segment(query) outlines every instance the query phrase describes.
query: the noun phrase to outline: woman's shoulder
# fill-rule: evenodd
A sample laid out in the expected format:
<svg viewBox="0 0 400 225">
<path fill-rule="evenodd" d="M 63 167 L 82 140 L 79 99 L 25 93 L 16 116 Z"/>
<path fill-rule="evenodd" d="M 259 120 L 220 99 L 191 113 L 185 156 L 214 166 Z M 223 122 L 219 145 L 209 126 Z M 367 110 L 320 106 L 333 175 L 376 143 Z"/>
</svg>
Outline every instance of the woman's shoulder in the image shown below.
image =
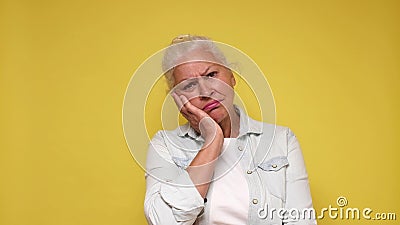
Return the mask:
<svg viewBox="0 0 400 225">
<path fill-rule="evenodd" d="M 188 136 L 187 133 L 188 135 L 191 131 L 191 129 L 189 125 L 188 124 L 184 124 L 176 128 L 177 129 L 170 130 L 164 129 L 166 130 L 158 130 L 153 136 L 151 140 L 151 142 L 159 141 L 172 140 L 179 140 Z"/>
<path fill-rule="evenodd" d="M 287 126 L 284 125 L 280 125 L 272 123 L 256 121 L 257 122 L 259 123 L 262 128 L 261 130 L 264 135 L 280 136 L 284 136 L 293 135 L 293 132 L 291 128 Z"/>
</svg>

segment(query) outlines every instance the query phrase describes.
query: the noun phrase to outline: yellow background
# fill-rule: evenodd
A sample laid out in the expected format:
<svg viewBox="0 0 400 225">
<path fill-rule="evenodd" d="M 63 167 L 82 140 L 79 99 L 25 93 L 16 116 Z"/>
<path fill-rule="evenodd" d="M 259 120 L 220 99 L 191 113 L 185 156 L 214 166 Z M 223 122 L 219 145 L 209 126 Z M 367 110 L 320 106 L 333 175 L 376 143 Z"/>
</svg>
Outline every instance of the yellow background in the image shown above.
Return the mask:
<svg viewBox="0 0 400 225">
<path fill-rule="evenodd" d="M 371 208 L 376 212 L 395 212 L 400 216 L 399 150 L 400 122 L 400 82 L 399 51 L 400 3 L 396 1 L 172 1 L 42 1 L 0 0 L 0 225 L 25 225 L 146 224 L 143 213 L 144 185 L 143 172 L 132 158 L 124 140 L 121 118 L 124 93 L 130 79 L 136 68 L 149 56 L 167 45 L 174 36 L 183 33 L 202 34 L 237 47 L 254 59 L 267 76 L 276 100 L 278 124 L 291 127 L 299 139 L 305 156 L 315 209 L 336 205 L 336 198 L 342 195 L 347 197 L 350 207 Z M 350 221 L 323 219 L 318 224 L 395 224 L 395 221 Z"/>
</svg>

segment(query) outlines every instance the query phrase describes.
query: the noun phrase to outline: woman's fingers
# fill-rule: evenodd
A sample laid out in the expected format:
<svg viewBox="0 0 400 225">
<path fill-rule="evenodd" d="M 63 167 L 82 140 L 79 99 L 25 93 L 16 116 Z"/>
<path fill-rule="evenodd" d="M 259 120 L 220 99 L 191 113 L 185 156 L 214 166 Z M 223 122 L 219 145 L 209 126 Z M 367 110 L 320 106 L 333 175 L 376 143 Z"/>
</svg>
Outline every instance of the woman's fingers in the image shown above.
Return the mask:
<svg viewBox="0 0 400 225">
<path fill-rule="evenodd" d="M 187 110 L 184 104 L 184 102 L 186 101 L 182 100 L 181 96 L 179 96 L 174 92 L 172 92 L 171 95 L 173 98 L 178 108 L 181 113 L 186 119 L 190 120 L 190 114 Z"/>
<path fill-rule="evenodd" d="M 171 94 L 181 113 L 189 122 L 191 125 L 197 132 L 206 134 L 207 137 L 213 136 L 209 134 L 213 132 L 209 127 L 207 130 L 207 125 L 203 127 L 201 132 L 199 126 L 199 122 L 203 120 L 203 124 L 209 124 L 210 120 L 208 123 L 204 123 L 204 118 L 209 118 L 212 122 L 212 120 L 207 113 L 195 106 L 191 104 L 187 97 L 183 95 L 179 95 L 173 92 Z"/>
<path fill-rule="evenodd" d="M 172 92 L 171 95 L 173 98 L 179 110 L 181 111 L 182 108 L 184 104 L 183 103 L 180 97 L 174 92 Z"/>
<path fill-rule="evenodd" d="M 201 118 L 205 116 L 208 116 L 205 112 L 190 103 L 190 101 L 185 97 L 187 96 L 182 95 L 180 96 L 182 103 L 183 101 L 184 106 L 186 109 L 188 113 L 194 114 Z"/>
<path fill-rule="evenodd" d="M 189 100 L 185 97 L 187 96 L 181 95 L 179 97 L 184 106 L 187 107 L 187 104 L 190 104 Z"/>
</svg>

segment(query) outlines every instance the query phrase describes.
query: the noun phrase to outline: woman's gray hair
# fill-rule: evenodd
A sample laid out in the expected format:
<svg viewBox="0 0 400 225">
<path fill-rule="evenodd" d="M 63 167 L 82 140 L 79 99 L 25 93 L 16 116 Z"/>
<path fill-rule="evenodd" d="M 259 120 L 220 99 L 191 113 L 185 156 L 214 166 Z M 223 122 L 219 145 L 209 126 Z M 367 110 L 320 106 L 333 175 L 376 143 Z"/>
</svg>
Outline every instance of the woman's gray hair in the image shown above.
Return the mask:
<svg viewBox="0 0 400 225">
<path fill-rule="evenodd" d="M 176 66 L 182 63 L 183 58 L 187 61 L 191 60 L 184 57 L 191 53 L 192 53 L 196 50 L 203 52 L 209 53 L 215 58 L 208 60 L 227 66 L 228 64 L 226 58 L 222 52 L 212 40 L 207 37 L 194 35 L 184 34 L 186 35 L 180 35 L 173 39 L 169 47 L 165 51 L 162 63 L 162 68 L 170 90 L 174 85 L 175 79 L 174 81 L 173 71 Z"/>
</svg>

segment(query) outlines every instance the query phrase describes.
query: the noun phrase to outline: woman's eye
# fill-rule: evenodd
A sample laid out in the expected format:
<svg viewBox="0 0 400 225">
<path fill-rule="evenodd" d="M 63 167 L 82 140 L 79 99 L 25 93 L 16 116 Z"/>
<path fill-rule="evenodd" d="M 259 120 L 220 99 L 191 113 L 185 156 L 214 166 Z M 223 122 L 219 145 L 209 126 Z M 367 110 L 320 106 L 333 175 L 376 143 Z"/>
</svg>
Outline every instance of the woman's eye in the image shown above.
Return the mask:
<svg viewBox="0 0 400 225">
<path fill-rule="evenodd" d="M 196 86 L 196 82 L 191 82 L 189 83 L 183 87 L 183 90 L 186 90 L 184 91 L 189 90 L 195 87 Z"/>
<path fill-rule="evenodd" d="M 214 77 L 218 74 L 216 73 L 218 72 L 214 71 L 209 73 L 205 76 L 210 77 Z"/>
</svg>

